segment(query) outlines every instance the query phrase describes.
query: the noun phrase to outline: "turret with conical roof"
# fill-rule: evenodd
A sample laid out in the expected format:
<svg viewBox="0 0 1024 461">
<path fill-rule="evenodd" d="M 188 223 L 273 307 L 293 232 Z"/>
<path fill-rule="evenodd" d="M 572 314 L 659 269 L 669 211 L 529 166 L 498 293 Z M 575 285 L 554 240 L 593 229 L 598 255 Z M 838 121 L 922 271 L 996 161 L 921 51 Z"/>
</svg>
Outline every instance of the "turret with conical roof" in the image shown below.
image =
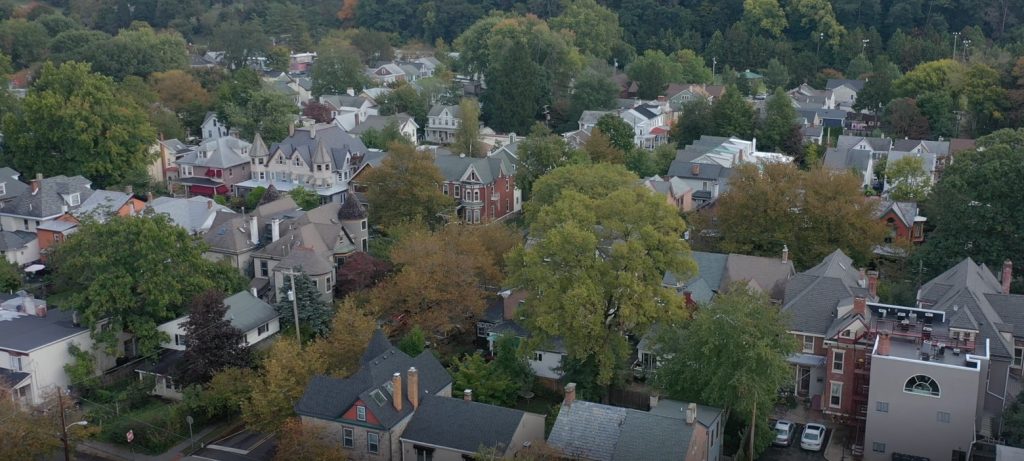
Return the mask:
<svg viewBox="0 0 1024 461">
<path fill-rule="evenodd" d="M 254 158 L 259 157 L 265 157 L 269 155 L 269 151 L 265 143 L 262 139 L 259 133 L 256 133 L 253 140 L 252 145 L 250 156 Z"/>
</svg>

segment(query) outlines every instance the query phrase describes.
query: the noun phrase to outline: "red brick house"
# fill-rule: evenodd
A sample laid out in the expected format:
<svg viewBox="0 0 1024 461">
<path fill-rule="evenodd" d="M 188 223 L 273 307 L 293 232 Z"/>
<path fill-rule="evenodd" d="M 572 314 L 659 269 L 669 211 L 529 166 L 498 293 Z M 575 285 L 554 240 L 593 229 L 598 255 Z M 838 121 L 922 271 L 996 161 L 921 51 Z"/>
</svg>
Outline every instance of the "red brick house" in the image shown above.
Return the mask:
<svg viewBox="0 0 1024 461">
<path fill-rule="evenodd" d="M 478 158 L 452 154 L 442 149 L 437 149 L 435 163 L 445 180 L 441 185 L 442 192 L 456 199 L 456 213 L 459 219 L 470 224 L 484 223 L 502 219 L 521 209 L 521 191 L 515 186 L 515 159 L 506 149 L 499 150 L 484 158 Z"/>
<path fill-rule="evenodd" d="M 890 244 L 896 241 L 908 241 L 916 244 L 924 241 L 924 224 L 928 219 L 920 215 L 920 210 L 917 204 L 913 202 L 904 202 L 882 201 L 879 207 L 879 219 L 889 228 L 889 233 L 886 237 L 885 243 Z"/>
</svg>

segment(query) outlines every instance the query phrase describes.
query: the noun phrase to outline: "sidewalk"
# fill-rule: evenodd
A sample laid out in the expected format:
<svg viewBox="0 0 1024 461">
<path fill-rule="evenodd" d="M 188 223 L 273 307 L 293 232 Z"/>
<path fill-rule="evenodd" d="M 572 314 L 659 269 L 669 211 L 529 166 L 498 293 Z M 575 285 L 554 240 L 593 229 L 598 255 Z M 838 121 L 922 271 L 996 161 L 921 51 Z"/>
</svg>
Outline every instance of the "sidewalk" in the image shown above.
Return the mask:
<svg viewBox="0 0 1024 461">
<path fill-rule="evenodd" d="M 75 448 L 77 452 L 112 461 L 179 461 L 186 458 L 183 453 L 191 449 L 193 439 L 197 447 L 200 440 L 211 432 L 225 429 L 221 424 L 214 424 L 196 433 L 193 438 L 176 445 L 164 453 L 157 455 L 149 455 L 137 452 L 133 454 L 130 449 L 122 446 L 93 440 L 78 442 Z"/>
<path fill-rule="evenodd" d="M 846 446 L 849 441 L 850 432 L 848 427 L 844 426 L 839 426 L 833 429 L 833 433 L 825 450 L 823 455 L 827 461 L 842 461 L 851 460 L 854 458 L 851 452 Z"/>
</svg>

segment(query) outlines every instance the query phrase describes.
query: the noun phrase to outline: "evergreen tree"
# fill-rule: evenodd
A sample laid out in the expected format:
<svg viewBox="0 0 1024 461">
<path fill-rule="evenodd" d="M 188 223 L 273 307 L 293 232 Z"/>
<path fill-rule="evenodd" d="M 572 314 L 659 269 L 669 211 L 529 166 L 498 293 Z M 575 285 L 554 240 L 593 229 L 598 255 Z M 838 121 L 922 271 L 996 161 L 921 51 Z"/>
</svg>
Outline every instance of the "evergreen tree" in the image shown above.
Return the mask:
<svg viewBox="0 0 1024 461">
<path fill-rule="evenodd" d="M 252 360 L 248 347 L 243 344 L 244 333 L 233 326 L 227 315 L 228 308 L 223 302 L 225 295 L 217 290 L 209 290 L 197 296 L 191 303 L 188 320 L 184 326 L 187 341 L 183 362 L 188 366 L 181 367 L 176 378 L 181 385 L 201 384 L 209 381 L 218 371 L 231 367 L 246 368 L 251 366 Z"/>
<path fill-rule="evenodd" d="M 780 150 L 791 134 L 797 114 L 788 95 L 781 87 L 776 89 L 774 94 L 768 100 L 766 106 L 766 115 L 762 123 L 759 136 L 759 144 L 768 149 Z"/>
<path fill-rule="evenodd" d="M 710 114 L 712 134 L 719 136 L 734 136 L 745 139 L 749 139 L 753 136 L 754 120 L 754 110 L 735 86 L 728 86 L 724 93 L 711 107 Z"/>
<path fill-rule="evenodd" d="M 297 307 L 300 326 L 303 333 L 302 337 L 308 340 L 310 335 L 319 337 L 328 332 L 333 314 L 332 305 L 322 300 L 322 294 L 312 279 L 305 272 L 293 277 L 296 288 L 294 296 L 297 300 Z M 280 321 L 282 328 L 294 327 L 294 310 L 295 306 L 290 298 L 291 284 L 292 277 L 286 276 L 279 292 L 279 300 L 275 306 L 275 308 L 281 316 Z"/>
<path fill-rule="evenodd" d="M 670 138 L 677 146 L 681 148 L 700 138 L 701 135 L 710 134 L 712 130 L 711 110 L 712 106 L 705 98 L 698 98 L 683 105 L 681 117 L 672 127 L 670 131 Z"/>
</svg>

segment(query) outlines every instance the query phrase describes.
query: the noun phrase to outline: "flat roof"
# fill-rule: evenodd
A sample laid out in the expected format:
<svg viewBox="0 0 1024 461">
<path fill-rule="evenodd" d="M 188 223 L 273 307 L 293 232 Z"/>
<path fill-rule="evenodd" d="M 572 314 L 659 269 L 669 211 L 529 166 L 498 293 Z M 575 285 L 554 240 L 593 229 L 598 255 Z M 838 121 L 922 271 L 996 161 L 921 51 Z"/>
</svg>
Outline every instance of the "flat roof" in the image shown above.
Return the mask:
<svg viewBox="0 0 1024 461">
<path fill-rule="evenodd" d="M 967 361 L 968 351 L 961 350 L 958 354 L 954 354 L 954 349 L 939 342 L 923 341 L 914 341 L 906 338 L 890 337 L 890 352 L 888 356 L 925 362 L 970 368 L 976 368 L 975 364 Z"/>
</svg>

